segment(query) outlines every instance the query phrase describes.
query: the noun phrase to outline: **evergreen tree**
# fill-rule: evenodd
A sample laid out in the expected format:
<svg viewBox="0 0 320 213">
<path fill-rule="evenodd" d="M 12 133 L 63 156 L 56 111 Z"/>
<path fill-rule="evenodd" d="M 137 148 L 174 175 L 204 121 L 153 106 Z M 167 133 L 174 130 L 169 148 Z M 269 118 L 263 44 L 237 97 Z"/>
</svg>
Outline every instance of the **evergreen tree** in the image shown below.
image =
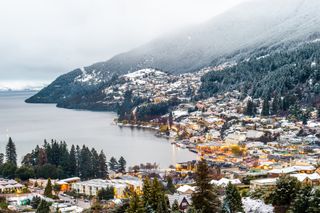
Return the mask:
<svg viewBox="0 0 320 213">
<path fill-rule="evenodd" d="M 223 206 L 228 208 L 223 208 L 223 212 L 226 213 L 232 213 L 243 212 L 243 208 L 241 198 L 241 196 L 236 186 L 232 184 L 229 182 L 226 188 L 226 194 L 224 200 L 224 204 Z"/>
<path fill-rule="evenodd" d="M 137 193 L 136 194 L 135 190 L 130 198 L 129 207 L 126 212 L 129 213 L 145 213 L 142 201 L 141 200 Z"/>
<path fill-rule="evenodd" d="M 100 164 L 99 163 L 99 156 L 97 152 L 94 148 L 91 149 L 92 165 L 93 168 L 92 173 L 93 177 L 97 178 L 99 175 L 99 171 L 98 169 Z"/>
<path fill-rule="evenodd" d="M 272 103 L 272 113 L 273 115 L 277 115 L 279 113 L 280 105 L 280 101 L 278 96 L 276 95 L 273 100 Z"/>
<path fill-rule="evenodd" d="M 159 181 L 157 177 L 155 177 L 152 182 L 151 189 L 151 194 L 150 192 L 151 198 L 149 203 L 154 210 L 159 210 L 159 203 L 161 203 L 163 202 L 163 198 L 162 196 L 164 193 L 163 187 L 161 183 Z M 160 204 L 161 208 L 165 207 L 163 205 L 163 204 Z"/>
<path fill-rule="evenodd" d="M 312 194 L 312 195 L 309 200 L 309 207 L 307 211 L 307 213 L 317 213 L 319 212 L 320 200 L 320 189 L 315 189 L 313 193 Z"/>
<path fill-rule="evenodd" d="M 164 193 L 161 193 L 159 197 L 159 200 L 157 204 L 156 212 L 159 213 L 168 213 L 169 211 L 168 207 L 168 203 L 167 198 Z"/>
<path fill-rule="evenodd" d="M 195 180 L 196 190 L 192 195 L 192 201 L 194 206 L 196 210 L 202 211 L 208 213 L 215 213 L 220 211 L 220 208 L 221 204 L 217 194 L 217 192 L 209 182 L 210 180 L 209 175 L 208 177 L 209 171 L 208 166 L 206 161 L 204 160 L 200 160 L 197 165 L 197 169 L 195 173 Z"/>
<path fill-rule="evenodd" d="M 167 187 L 166 187 L 168 191 L 172 194 L 175 193 L 176 189 L 173 183 L 172 177 L 168 176 L 167 181 Z"/>
<path fill-rule="evenodd" d="M 146 207 L 150 205 L 151 203 L 151 199 L 152 187 L 149 177 L 146 177 L 143 181 L 143 187 L 142 192 L 143 190 L 143 196 L 144 206 Z"/>
<path fill-rule="evenodd" d="M 106 160 L 106 157 L 103 151 L 101 149 L 100 155 L 99 153 L 99 158 L 98 177 L 103 179 L 107 177 L 108 175 L 108 168 Z"/>
<path fill-rule="evenodd" d="M 118 161 L 113 157 L 111 157 L 109 162 L 109 166 L 110 170 L 115 171 L 113 172 L 117 172 L 118 168 L 119 168 L 118 163 Z"/>
<path fill-rule="evenodd" d="M 114 194 L 115 190 L 114 187 L 109 187 L 105 188 L 102 188 L 102 189 L 98 191 L 97 195 L 100 201 L 101 200 L 107 200 L 114 199 Z"/>
<path fill-rule="evenodd" d="M 77 174 L 77 165 L 76 150 L 74 145 L 72 145 L 70 150 L 69 161 L 69 172 L 71 176 L 76 176 Z"/>
<path fill-rule="evenodd" d="M 37 209 L 41 201 L 41 198 L 38 196 L 34 196 L 31 201 L 30 205 L 31 205 L 33 209 Z"/>
<path fill-rule="evenodd" d="M 2 153 L 0 153 L 0 165 L 1 167 L 4 163 L 4 154 Z"/>
<path fill-rule="evenodd" d="M 261 113 L 262 116 L 269 116 L 270 114 L 270 110 L 269 103 L 268 99 L 264 99 Z"/>
<path fill-rule="evenodd" d="M 16 148 L 14 143 L 11 138 L 10 136 L 7 144 L 6 147 L 6 161 L 7 163 L 11 163 L 15 165 L 17 165 L 17 159 Z"/>
<path fill-rule="evenodd" d="M 126 169 L 126 160 L 121 156 L 118 162 L 119 167 L 118 171 L 122 173 L 125 173 Z"/>
<path fill-rule="evenodd" d="M 172 204 L 171 211 L 174 212 L 179 212 L 179 204 L 177 200 L 174 200 L 174 203 Z"/>
<path fill-rule="evenodd" d="M 48 213 L 50 212 L 50 208 L 48 207 L 50 207 L 49 203 L 44 200 L 41 200 L 41 201 L 36 211 L 36 213 Z"/>
<path fill-rule="evenodd" d="M 303 186 L 298 192 L 294 200 L 293 201 L 292 206 L 291 204 L 290 212 L 295 213 L 307 213 L 308 211 L 309 205 L 310 205 L 309 201 L 312 195 L 312 187 L 310 186 Z"/>
<path fill-rule="evenodd" d="M 252 116 L 256 115 L 255 114 L 255 106 L 252 100 L 248 100 L 246 108 L 245 115 Z"/>
<path fill-rule="evenodd" d="M 47 182 L 47 184 L 44 191 L 44 196 L 51 198 L 52 198 L 53 194 L 52 193 L 52 188 L 53 190 L 52 185 L 50 177 Z"/>
<path fill-rule="evenodd" d="M 17 169 L 17 166 L 14 164 L 10 162 L 8 163 L 3 164 L 1 168 L 2 176 L 8 178 L 15 178 L 15 173 Z"/>
<path fill-rule="evenodd" d="M 62 142 L 60 142 L 58 149 L 59 155 L 60 155 L 58 159 L 58 163 L 57 166 L 60 166 L 63 172 L 64 171 L 69 172 L 68 170 L 70 167 L 70 158 L 69 153 L 66 142 L 64 141 Z"/>
<path fill-rule="evenodd" d="M 278 210 L 276 209 L 281 209 L 284 211 L 288 209 L 288 208 L 291 204 L 300 188 L 300 183 L 297 179 L 297 178 L 285 175 L 286 176 L 282 176 L 277 180 L 276 184 L 276 188 L 271 194 L 271 202 L 273 206 L 275 206 L 276 211 Z"/>
<path fill-rule="evenodd" d="M 85 146 L 83 144 L 83 146 L 80 153 L 80 177 L 84 179 L 88 179 L 88 178 L 92 177 L 92 169 L 93 171 L 92 163 L 92 159 L 90 150 Z"/>
<path fill-rule="evenodd" d="M 76 166 L 77 164 L 76 169 L 76 175 L 79 176 L 80 176 L 80 169 L 81 155 L 81 149 L 77 144 L 76 149 Z"/>
</svg>

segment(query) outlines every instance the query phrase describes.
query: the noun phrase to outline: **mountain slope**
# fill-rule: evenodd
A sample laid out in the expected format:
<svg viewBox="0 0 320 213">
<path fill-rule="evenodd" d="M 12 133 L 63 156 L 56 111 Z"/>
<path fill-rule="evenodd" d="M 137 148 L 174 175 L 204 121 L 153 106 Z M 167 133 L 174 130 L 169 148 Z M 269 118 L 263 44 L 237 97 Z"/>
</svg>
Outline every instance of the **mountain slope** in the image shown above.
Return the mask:
<svg viewBox="0 0 320 213">
<path fill-rule="evenodd" d="M 318 12 L 320 8 L 320 2 L 316 0 L 261 0 L 258 0 L 243 4 L 207 22 L 200 25 L 175 34 L 160 38 L 127 53 L 121 54 L 114 57 L 108 61 L 99 64 L 104 70 L 122 72 L 134 71 L 142 68 L 151 67 L 166 71 L 173 73 L 181 73 L 193 71 L 208 65 L 215 59 L 222 56 L 228 55 L 236 51 L 265 46 L 280 44 L 284 42 L 293 41 L 304 39 L 315 32 L 319 32 L 320 16 Z"/>
<path fill-rule="evenodd" d="M 219 72 L 209 72 L 202 77 L 202 84 L 199 92 L 205 97 L 211 96 L 217 93 L 222 93 L 228 91 L 239 90 L 244 97 L 247 95 L 257 98 L 285 97 L 290 97 L 291 101 L 310 106 L 318 106 L 320 102 L 320 68 L 319 64 L 320 58 L 320 40 L 315 40 L 314 42 L 310 42 L 300 45 L 295 48 L 287 50 L 272 52 L 263 52 L 247 60 L 241 62 L 234 66 Z"/>
<path fill-rule="evenodd" d="M 123 74 L 145 68 L 154 68 L 174 74 L 196 71 L 206 66 L 249 56 L 258 49 L 263 48 L 274 48 L 285 45 L 294 45 L 303 41 L 320 32 L 320 12 L 320 1 L 316 0 L 255 0 L 238 6 L 217 17 L 203 24 L 187 29 L 182 32 L 176 33 L 160 38 L 133 50 L 118 55 L 105 62 L 100 62 L 84 68 L 82 70 L 78 69 L 60 77 L 50 85 L 26 101 L 28 102 L 41 102 L 58 103 L 63 102 L 67 98 L 72 98 L 73 95 L 85 95 L 100 88 L 110 80 L 114 76 Z"/>
</svg>

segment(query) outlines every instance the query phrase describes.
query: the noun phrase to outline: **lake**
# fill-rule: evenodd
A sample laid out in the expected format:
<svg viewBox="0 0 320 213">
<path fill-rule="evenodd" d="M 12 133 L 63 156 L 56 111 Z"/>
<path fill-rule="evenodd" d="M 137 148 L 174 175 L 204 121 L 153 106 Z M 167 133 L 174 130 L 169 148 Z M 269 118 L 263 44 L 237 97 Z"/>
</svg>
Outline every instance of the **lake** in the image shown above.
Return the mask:
<svg viewBox="0 0 320 213">
<path fill-rule="evenodd" d="M 97 112 L 73 110 L 57 108 L 52 104 L 26 104 L 23 100 L 35 93 L 31 92 L 0 92 L 0 152 L 5 152 L 5 146 L 8 140 L 8 136 L 11 136 L 16 145 L 19 163 L 26 153 L 30 152 L 37 145 L 42 145 L 45 138 L 49 141 L 53 139 L 66 141 L 70 148 L 71 144 L 80 145 L 84 144 L 90 148 L 93 147 L 99 151 L 103 149 L 108 159 L 112 156 L 118 158 L 123 155 L 127 162 L 128 166 L 136 165 L 141 163 L 156 162 L 162 169 L 179 162 L 196 159 L 196 155 L 185 149 L 181 149 L 170 144 L 167 139 L 156 137 L 154 131 L 142 129 L 123 127 L 119 127 L 113 123 L 113 119 L 116 118 L 116 114 L 109 112 Z"/>
</svg>

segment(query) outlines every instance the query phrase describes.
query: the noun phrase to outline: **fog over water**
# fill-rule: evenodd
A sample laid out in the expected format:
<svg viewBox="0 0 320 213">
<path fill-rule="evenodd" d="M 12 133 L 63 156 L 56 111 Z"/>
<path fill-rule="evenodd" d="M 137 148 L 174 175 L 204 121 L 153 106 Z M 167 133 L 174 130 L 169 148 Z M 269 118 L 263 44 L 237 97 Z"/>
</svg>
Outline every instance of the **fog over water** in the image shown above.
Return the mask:
<svg viewBox="0 0 320 213">
<path fill-rule="evenodd" d="M 177 148 L 164 138 L 159 138 L 154 136 L 155 132 L 143 129 L 129 128 L 125 127 L 121 128 L 113 124 L 113 120 L 117 114 L 106 112 L 96 112 L 72 110 L 56 108 L 55 105 L 47 104 L 25 104 L 23 100 L 34 93 L 29 92 L 0 92 L 0 152 L 5 152 L 5 146 L 10 135 L 16 144 L 19 163 L 24 155 L 29 152 L 37 145 L 42 145 L 44 139 L 50 140 L 52 139 L 65 140 L 69 146 L 72 144 L 85 145 L 91 148 L 93 147 L 99 151 L 103 149 L 108 159 L 112 156 L 118 157 L 124 156 L 129 166 L 149 162 L 157 162 L 162 168 L 178 162 L 195 159 L 196 155 L 184 149 Z"/>
</svg>

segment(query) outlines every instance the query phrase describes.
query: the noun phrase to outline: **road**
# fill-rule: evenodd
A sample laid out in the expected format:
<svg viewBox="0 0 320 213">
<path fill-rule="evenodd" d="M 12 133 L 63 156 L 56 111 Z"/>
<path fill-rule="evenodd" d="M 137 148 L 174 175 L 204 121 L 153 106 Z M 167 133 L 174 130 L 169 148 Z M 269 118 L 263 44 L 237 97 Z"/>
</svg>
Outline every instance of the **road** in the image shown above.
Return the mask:
<svg viewBox="0 0 320 213">
<path fill-rule="evenodd" d="M 62 200 L 73 205 L 75 205 L 85 209 L 90 208 L 90 202 L 86 202 L 82 199 L 75 199 L 68 195 L 64 194 L 60 194 L 59 197 Z"/>
</svg>

